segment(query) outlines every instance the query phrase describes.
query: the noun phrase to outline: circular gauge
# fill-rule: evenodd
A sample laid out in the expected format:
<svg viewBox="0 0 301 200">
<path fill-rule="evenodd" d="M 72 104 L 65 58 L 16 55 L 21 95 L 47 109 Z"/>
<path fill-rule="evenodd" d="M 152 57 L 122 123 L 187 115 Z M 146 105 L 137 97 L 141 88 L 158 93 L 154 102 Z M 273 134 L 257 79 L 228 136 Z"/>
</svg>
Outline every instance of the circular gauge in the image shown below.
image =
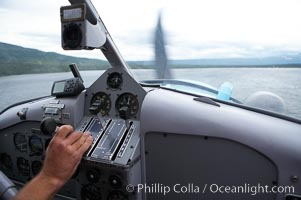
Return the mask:
<svg viewBox="0 0 301 200">
<path fill-rule="evenodd" d="M 102 116 L 107 115 L 111 108 L 111 100 L 109 95 L 103 92 L 99 92 L 94 95 L 91 100 L 91 104 L 89 109 L 92 114 L 102 113 Z"/>
<path fill-rule="evenodd" d="M 115 175 L 111 175 L 109 178 L 109 182 L 112 187 L 116 188 L 120 188 L 122 186 L 122 182 L 119 176 Z"/>
<path fill-rule="evenodd" d="M 35 136 L 31 136 L 33 137 L 30 137 L 29 141 L 29 145 L 31 152 L 35 155 L 41 155 L 43 152 L 43 145 L 42 141 L 39 137 Z"/>
<path fill-rule="evenodd" d="M 83 200 L 101 200 L 101 192 L 100 188 L 94 185 L 92 185 L 88 184 L 90 185 L 85 185 L 81 190 L 81 196 Z"/>
<path fill-rule="evenodd" d="M 109 75 L 107 79 L 107 84 L 110 89 L 114 90 L 121 89 L 121 84 L 122 86 L 123 80 L 122 75 L 119 73 L 115 72 L 110 74 Z"/>
<path fill-rule="evenodd" d="M 1 166 L 5 169 L 12 169 L 13 167 L 13 163 L 11 158 L 10 155 L 6 154 L 7 153 L 2 153 L 0 156 L 0 160 L 1 164 L 0 166 Z"/>
<path fill-rule="evenodd" d="M 98 180 L 100 179 L 100 174 L 99 170 L 95 169 L 89 169 L 86 173 L 87 178 L 91 183 L 95 183 L 99 181 Z"/>
<path fill-rule="evenodd" d="M 128 200 L 128 199 L 124 193 L 120 191 L 114 191 L 110 193 L 108 197 L 108 200 Z"/>
<path fill-rule="evenodd" d="M 20 133 L 15 133 L 14 138 L 14 144 L 17 150 L 19 150 L 21 152 L 26 152 L 27 150 L 27 143 L 26 136 L 24 134 Z"/>
<path fill-rule="evenodd" d="M 24 176 L 29 176 L 30 172 L 30 168 L 29 161 L 21 157 L 20 157 L 18 158 L 17 159 L 17 166 L 19 173 L 23 175 Z"/>
<path fill-rule="evenodd" d="M 33 174 L 36 175 L 39 173 L 42 167 L 42 163 L 41 162 L 36 160 L 37 161 L 33 161 L 31 166 Z"/>
<path fill-rule="evenodd" d="M 137 112 L 139 108 L 139 104 L 136 96 L 130 93 L 125 93 L 121 95 L 120 95 L 117 100 L 116 103 L 116 108 L 120 116 L 120 117 L 124 118 L 123 116 L 125 115 L 129 115 L 125 117 L 126 118 L 136 115 Z"/>
</svg>

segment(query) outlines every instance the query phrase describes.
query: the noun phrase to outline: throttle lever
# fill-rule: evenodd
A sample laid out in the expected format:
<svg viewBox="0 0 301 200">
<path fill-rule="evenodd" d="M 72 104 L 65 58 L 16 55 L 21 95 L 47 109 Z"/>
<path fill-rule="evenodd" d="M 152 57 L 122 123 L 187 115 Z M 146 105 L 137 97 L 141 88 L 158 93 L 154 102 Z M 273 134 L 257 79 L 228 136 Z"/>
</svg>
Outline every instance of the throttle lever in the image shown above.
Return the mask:
<svg viewBox="0 0 301 200">
<path fill-rule="evenodd" d="M 101 128 L 103 128 L 105 126 L 106 122 L 105 121 L 100 113 L 97 113 L 97 117 L 98 117 Z"/>
<path fill-rule="evenodd" d="M 120 118 L 124 119 L 125 121 L 126 128 L 128 129 L 130 128 L 130 124 L 128 120 L 130 117 L 130 107 L 128 106 L 122 106 L 119 110 L 119 114 Z"/>
</svg>

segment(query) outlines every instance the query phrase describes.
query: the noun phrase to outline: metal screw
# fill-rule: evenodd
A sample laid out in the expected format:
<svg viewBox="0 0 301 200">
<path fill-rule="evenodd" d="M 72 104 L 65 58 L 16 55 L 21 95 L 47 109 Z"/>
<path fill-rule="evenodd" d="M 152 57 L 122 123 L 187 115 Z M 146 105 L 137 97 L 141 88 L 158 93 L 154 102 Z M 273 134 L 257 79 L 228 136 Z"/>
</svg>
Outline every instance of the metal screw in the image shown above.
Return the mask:
<svg viewBox="0 0 301 200">
<path fill-rule="evenodd" d="M 299 177 L 295 175 L 291 177 L 291 181 L 295 183 L 298 182 L 299 178 Z"/>
</svg>

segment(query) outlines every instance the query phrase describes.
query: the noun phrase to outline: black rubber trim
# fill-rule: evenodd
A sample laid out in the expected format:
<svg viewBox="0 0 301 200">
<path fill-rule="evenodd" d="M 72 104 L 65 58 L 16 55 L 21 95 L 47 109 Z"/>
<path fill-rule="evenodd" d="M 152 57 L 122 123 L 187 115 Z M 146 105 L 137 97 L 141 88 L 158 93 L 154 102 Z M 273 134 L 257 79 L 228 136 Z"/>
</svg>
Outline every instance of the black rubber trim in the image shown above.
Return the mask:
<svg viewBox="0 0 301 200">
<path fill-rule="evenodd" d="M 214 101 L 208 97 L 195 97 L 193 100 L 208 104 L 219 107 L 221 106 Z"/>
</svg>

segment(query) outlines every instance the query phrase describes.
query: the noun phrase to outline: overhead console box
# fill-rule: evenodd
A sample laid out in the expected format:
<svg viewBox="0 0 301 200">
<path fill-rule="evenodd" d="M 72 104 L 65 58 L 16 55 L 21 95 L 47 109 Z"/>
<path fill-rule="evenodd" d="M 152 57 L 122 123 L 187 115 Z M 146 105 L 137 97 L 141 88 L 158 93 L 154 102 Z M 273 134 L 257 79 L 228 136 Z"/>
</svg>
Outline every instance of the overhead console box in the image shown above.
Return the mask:
<svg viewBox="0 0 301 200">
<path fill-rule="evenodd" d="M 79 3 L 69 6 L 65 6 L 60 8 L 61 25 L 62 37 L 62 48 L 65 50 L 79 50 L 84 49 L 91 50 L 89 49 L 99 48 L 106 43 L 106 35 L 97 17 L 91 12 L 87 12 L 87 8 L 86 3 Z"/>
</svg>

